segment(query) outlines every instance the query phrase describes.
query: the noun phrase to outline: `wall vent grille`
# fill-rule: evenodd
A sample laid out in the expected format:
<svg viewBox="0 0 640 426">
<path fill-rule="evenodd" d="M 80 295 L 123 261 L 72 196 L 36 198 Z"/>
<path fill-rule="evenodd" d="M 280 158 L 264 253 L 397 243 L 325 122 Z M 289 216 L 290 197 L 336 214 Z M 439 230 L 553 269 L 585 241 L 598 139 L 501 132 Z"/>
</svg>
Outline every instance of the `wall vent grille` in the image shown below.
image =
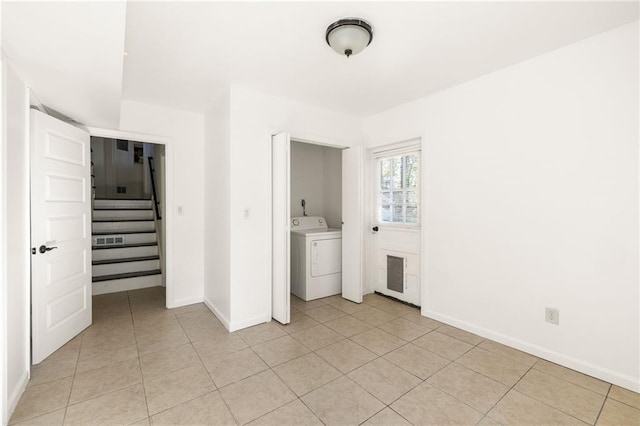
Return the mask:
<svg viewBox="0 0 640 426">
<path fill-rule="evenodd" d="M 94 245 L 97 246 L 109 246 L 113 245 L 114 246 L 121 245 L 125 244 L 126 240 L 124 236 L 115 236 L 111 237 L 95 237 L 94 240 Z"/>
<path fill-rule="evenodd" d="M 404 276 L 405 258 L 395 256 L 387 255 L 387 289 L 402 293 L 404 292 Z"/>
</svg>

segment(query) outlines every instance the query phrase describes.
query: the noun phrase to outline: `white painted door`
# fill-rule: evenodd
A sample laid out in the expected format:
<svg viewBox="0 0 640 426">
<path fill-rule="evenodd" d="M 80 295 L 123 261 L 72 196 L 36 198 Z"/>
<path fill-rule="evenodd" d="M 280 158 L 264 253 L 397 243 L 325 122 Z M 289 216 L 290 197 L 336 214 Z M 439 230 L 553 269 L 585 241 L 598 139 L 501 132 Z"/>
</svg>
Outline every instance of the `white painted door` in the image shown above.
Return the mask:
<svg viewBox="0 0 640 426">
<path fill-rule="evenodd" d="M 413 141 L 398 148 L 384 147 L 378 153 L 374 153 L 371 159 L 372 180 L 372 228 L 372 263 L 369 271 L 374 291 L 420 306 L 421 302 L 421 268 L 420 187 L 420 159 L 421 155 L 419 141 Z"/>
<path fill-rule="evenodd" d="M 91 278 L 91 211 L 90 140 L 89 133 L 37 111 L 31 110 L 31 226 L 32 260 L 32 361 L 36 365 L 91 324 L 92 319 Z"/>
<path fill-rule="evenodd" d="M 342 151 L 342 274 L 342 297 L 357 303 L 361 303 L 363 294 L 362 229 L 363 225 L 362 214 L 363 204 L 362 200 L 363 194 L 363 155 L 364 151 L 362 147 L 352 147 Z"/>
<path fill-rule="evenodd" d="M 272 137 L 272 276 L 272 317 L 283 324 L 288 324 L 290 320 L 290 137 L 288 133 L 280 133 Z"/>
</svg>

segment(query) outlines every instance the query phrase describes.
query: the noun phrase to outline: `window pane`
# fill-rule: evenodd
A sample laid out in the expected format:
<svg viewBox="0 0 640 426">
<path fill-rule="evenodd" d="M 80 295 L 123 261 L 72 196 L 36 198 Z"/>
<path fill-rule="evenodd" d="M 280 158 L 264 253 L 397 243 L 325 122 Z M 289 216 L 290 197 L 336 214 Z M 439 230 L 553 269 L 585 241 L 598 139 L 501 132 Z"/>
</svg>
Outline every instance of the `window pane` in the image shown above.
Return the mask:
<svg viewBox="0 0 640 426">
<path fill-rule="evenodd" d="M 380 220 L 383 222 L 390 222 L 391 220 L 391 206 L 387 205 L 382 205 L 380 211 Z"/>
<path fill-rule="evenodd" d="M 400 222 L 400 223 L 404 222 L 403 206 L 401 205 L 394 205 L 393 208 L 393 222 Z"/>
<path fill-rule="evenodd" d="M 412 206 L 407 205 L 406 208 L 406 222 L 409 223 L 418 223 L 418 207 L 414 205 Z"/>
<path fill-rule="evenodd" d="M 401 157 L 397 157 L 392 159 L 393 165 L 393 175 L 392 184 L 393 184 L 392 188 L 395 189 L 401 189 L 402 181 L 402 164 Z"/>
<path fill-rule="evenodd" d="M 391 163 L 391 159 L 385 159 L 380 161 L 381 171 L 380 182 L 380 186 L 382 190 L 387 190 L 391 189 L 391 170 L 392 166 Z"/>
<path fill-rule="evenodd" d="M 418 170 L 418 158 L 416 154 L 413 154 L 405 156 L 405 169 L 404 178 L 405 176 L 404 187 L 407 188 L 417 188 Z"/>
<path fill-rule="evenodd" d="M 390 191 L 380 192 L 380 205 L 389 204 L 392 202 L 392 194 Z"/>
<path fill-rule="evenodd" d="M 405 203 L 412 204 L 417 204 L 418 200 L 418 195 L 417 191 L 408 190 L 410 191 L 405 191 Z"/>
<path fill-rule="evenodd" d="M 396 204 L 402 204 L 403 202 L 403 191 L 393 191 L 393 203 Z"/>
</svg>

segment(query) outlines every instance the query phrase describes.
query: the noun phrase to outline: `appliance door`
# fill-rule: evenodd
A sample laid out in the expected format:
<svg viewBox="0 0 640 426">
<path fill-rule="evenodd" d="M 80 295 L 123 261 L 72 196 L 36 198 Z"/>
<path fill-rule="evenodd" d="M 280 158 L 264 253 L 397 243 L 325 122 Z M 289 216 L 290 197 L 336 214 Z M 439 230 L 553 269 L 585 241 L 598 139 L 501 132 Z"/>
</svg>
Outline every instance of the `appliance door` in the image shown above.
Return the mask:
<svg viewBox="0 0 640 426">
<path fill-rule="evenodd" d="M 310 240 L 310 245 L 309 249 L 311 268 L 311 276 L 315 277 L 339 273 L 342 271 L 342 239 L 339 238 L 332 239 Z"/>
</svg>

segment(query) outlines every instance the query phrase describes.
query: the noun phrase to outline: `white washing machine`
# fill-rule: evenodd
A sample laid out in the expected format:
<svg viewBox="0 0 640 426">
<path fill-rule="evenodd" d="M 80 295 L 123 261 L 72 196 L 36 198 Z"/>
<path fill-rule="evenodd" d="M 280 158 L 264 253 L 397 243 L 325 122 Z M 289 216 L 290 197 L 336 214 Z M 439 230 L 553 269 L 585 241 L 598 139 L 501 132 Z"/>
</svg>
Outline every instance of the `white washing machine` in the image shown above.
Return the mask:
<svg viewBox="0 0 640 426">
<path fill-rule="evenodd" d="M 340 294 L 342 289 L 342 230 L 328 228 L 324 217 L 295 217 L 291 219 L 291 292 L 296 296 L 306 301 L 312 300 L 333 295 Z"/>
</svg>

